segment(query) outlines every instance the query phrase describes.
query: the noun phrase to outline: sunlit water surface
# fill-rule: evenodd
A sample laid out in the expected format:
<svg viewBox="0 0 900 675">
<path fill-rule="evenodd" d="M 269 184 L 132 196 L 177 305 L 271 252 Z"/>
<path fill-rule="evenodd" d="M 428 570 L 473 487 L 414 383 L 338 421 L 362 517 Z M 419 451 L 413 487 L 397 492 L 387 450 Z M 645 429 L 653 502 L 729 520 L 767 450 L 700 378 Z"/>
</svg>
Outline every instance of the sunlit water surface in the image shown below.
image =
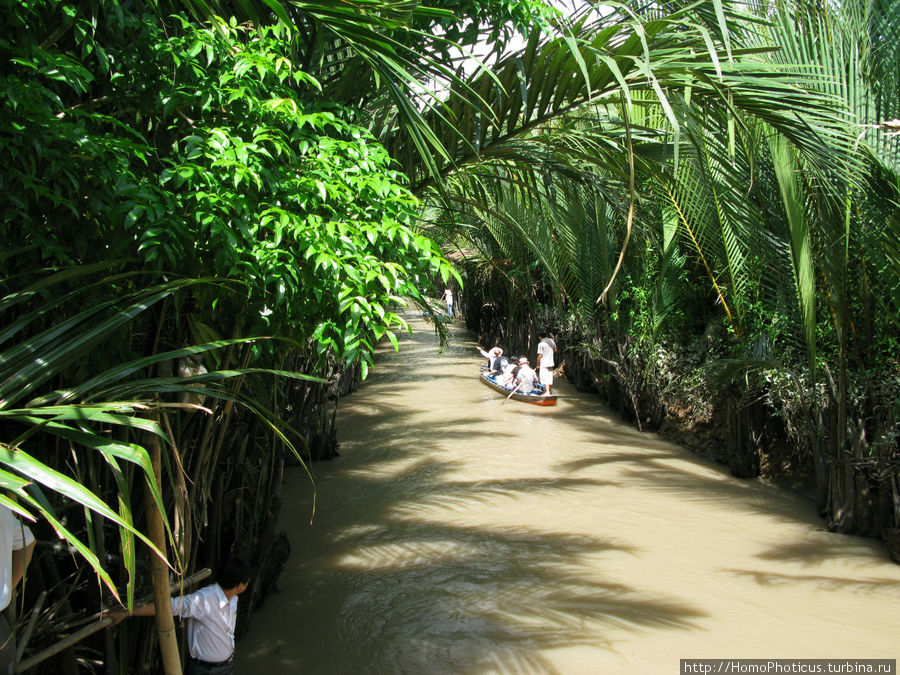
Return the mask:
<svg viewBox="0 0 900 675">
<path fill-rule="evenodd" d="M 287 478 L 281 524 L 291 540 L 292 552 L 275 593 L 253 617 L 248 633 L 237 647 L 237 673 L 425 673 L 678 673 L 680 658 L 896 658 L 900 620 L 900 572 L 875 541 L 827 533 L 809 501 L 762 482 L 736 480 L 725 470 L 657 437 L 623 425 L 592 396 L 577 392 L 563 380 L 556 389 L 561 397 L 556 408 L 541 408 L 503 399 L 477 380 L 479 357 L 469 335 L 456 326 L 451 347 L 440 354 L 430 327 L 414 321 L 414 336 L 401 337 L 401 353 L 382 352 L 375 372 L 359 391 L 339 403 L 340 459 L 315 465 L 316 513 L 310 525 L 313 491 L 309 478 L 297 468 Z"/>
</svg>

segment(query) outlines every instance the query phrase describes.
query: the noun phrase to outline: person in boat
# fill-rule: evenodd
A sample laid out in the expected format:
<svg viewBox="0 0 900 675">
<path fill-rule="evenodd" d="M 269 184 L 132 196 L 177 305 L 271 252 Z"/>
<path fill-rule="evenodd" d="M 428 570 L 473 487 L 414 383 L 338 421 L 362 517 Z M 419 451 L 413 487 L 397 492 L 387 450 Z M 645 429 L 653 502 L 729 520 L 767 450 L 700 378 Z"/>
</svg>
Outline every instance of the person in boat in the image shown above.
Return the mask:
<svg viewBox="0 0 900 675">
<path fill-rule="evenodd" d="M 516 356 L 513 356 L 507 360 L 507 364 L 503 371 L 496 376 L 496 381 L 503 386 L 511 386 L 511 384 L 514 380 L 519 370 L 518 360 Z"/>
<path fill-rule="evenodd" d="M 538 370 L 540 383 L 544 388 L 543 395 L 550 395 L 553 382 L 553 369 L 555 366 L 556 344 L 548 335 L 546 330 L 542 329 L 537 332 L 540 339 L 537 350 L 537 361 L 536 365 Z"/>
<path fill-rule="evenodd" d="M 514 387 L 521 393 L 529 394 L 533 391 L 538 378 L 536 372 L 530 367 L 528 357 L 522 356 L 519 360 L 519 369 L 514 380 Z"/>
<path fill-rule="evenodd" d="M 504 355 L 501 348 L 500 352 L 493 361 L 489 372 L 495 376 L 495 378 L 501 376 L 505 371 L 508 366 L 510 361 L 508 357 Z"/>
<path fill-rule="evenodd" d="M 491 370 L 494 364 L 496 359 L 502 356 L 503 352 L 502 348 L 499 346 L 495 346 L 486 352 L 480 345 L 477 349 L 481 355 L 486 359 L 486 363 L 482 365 L 484 370 Z"/>
</svg>

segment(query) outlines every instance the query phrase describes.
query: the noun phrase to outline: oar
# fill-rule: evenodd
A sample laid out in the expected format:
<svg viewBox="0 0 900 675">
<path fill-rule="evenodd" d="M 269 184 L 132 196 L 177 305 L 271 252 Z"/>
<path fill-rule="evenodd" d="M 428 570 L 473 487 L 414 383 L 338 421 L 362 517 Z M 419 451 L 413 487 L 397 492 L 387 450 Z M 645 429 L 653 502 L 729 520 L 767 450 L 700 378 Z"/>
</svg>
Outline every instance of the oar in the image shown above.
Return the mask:
<svg viewBox="0 0 900 675">
<path fill-rule="evenodd" d="M 506 398 L 502 403 L 501 401 L 501 406 L 512 397 L 512 395 L 516 393 L 523 383 L 520 381 L 519 383 L 513 390 Z"/>
</svg>

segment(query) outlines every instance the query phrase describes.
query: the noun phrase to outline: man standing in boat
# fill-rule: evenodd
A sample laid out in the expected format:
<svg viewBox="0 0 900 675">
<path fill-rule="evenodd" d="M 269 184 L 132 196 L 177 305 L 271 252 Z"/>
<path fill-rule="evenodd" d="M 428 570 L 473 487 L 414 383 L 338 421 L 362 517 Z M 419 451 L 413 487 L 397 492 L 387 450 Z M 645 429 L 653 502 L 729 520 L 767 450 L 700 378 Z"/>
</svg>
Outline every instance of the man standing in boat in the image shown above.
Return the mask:
<svg viewBox="0 0 900 675">
<path fill-rule="evenodd" d="M 555 366 L 555 354 L 557 350 L 556 344 L 548 335 L 546 329 L 542 329 L 537 332 L 540 339 L 537 350 L 537 366 L 539 374 L 539 381 L 544 387 L 544 395 L 550 395 L 553 381 L 553 369 Z"/>
</svg>

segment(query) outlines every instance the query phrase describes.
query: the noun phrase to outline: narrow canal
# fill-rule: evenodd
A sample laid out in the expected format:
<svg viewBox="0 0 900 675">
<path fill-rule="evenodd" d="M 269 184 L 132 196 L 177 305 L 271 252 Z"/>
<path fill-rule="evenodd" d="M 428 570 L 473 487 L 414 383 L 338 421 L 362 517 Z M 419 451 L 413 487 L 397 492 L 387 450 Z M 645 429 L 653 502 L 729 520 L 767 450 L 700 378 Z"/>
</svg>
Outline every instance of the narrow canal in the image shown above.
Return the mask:
<svg viewBox="0 0 900 675">
<path fill-rule="evenodd" d="M 826 533 L 810 502 L 760 481 L 736 480 L 725 470 L 657 437 L 623 425 L 594 398 L 560 381 L 556 408 L 541 408 L 503 399 L 477 380 L 479 356 L 469 335 L 455 326 L 452 346 L 440 355 L 430 326 L 414 321 L 414 334 L 401 339 L 401 353 L 382 352 L 374 375 L 339 407 L 340 459 L 312 466 L 316 487 L 315 519 L 310 523 L 314 495 L 309 479 L 296 468 L 287 479 L 281 525 L 291 539 L 292 552 L 275 593 L 255 615 L 237 650 L 237 672 L 283 674 L 592 673 L 677 673 L 681 658 L 896 658 L 900 617 L 900 572 L 875 541 Z"/>
</svg>

